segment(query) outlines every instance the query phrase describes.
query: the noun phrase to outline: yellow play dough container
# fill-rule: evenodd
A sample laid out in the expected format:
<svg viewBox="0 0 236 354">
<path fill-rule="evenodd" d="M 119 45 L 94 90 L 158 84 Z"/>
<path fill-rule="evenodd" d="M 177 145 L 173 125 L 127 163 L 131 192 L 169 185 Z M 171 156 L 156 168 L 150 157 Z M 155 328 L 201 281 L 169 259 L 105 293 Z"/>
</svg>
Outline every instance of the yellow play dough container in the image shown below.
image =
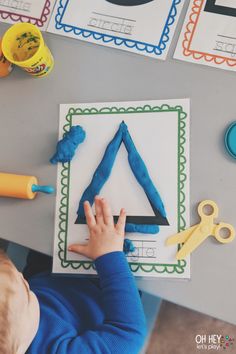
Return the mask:
<svg viewBox="0 0 236 354">
<path fill-rule="evenodd" d="M 44 42 L 44 40 L 40 31 L 36 26 L 28 23 L 19 23 L 10 27 L 5 33 L 2 39 L 2 50 L 4 55 L 8 61 L 20 67 L 27 72 L 32 75 L 36 77 L 44 77 L 50 73 L 53 68 L 54 64 L 54 60 L 52 55 L 50 51 Z"/>
</svg>

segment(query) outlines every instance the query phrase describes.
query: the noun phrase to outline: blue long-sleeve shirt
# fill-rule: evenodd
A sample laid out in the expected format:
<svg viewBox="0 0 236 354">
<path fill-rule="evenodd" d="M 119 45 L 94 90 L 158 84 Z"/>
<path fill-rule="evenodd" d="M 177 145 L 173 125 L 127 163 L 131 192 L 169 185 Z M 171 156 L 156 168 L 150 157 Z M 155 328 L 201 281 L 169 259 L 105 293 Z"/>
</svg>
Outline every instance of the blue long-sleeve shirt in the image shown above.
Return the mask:
<svg viewBox="0 0 236 354">
<path fill-rule="evenodd" d="M 113 252 L 97 258 L 95 264 L 100 280 L 99 286 L 92 280 L 79 278 L 57 277 L 43 274 L 35 276 L 29 281 L 31 289 L 37 296 L 40 306 L 40 320 L 38 332 L 26 354 L 111 354 L 134 354 L 139 353 L 145 338 L 146 328 L 145 320 L 142 306 L 136 285 L 123 252 Z"/>
</svg>

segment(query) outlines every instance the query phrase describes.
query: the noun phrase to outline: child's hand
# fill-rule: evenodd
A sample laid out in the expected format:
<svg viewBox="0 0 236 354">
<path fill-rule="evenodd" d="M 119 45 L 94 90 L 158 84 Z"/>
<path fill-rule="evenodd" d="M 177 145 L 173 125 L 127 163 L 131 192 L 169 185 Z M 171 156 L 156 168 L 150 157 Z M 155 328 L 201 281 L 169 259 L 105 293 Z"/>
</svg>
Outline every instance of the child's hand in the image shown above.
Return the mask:
<svg viewBox="0 0 236 354">
<path fill-rule="evenodd" d="M 96 197 L 95 200 L 95 204 L 96 218 L 93 214 L 92 209 L 88 201 L 84 202 L 84 208 L 87 224 L 89 229 L 90 237 L 88 242 L 86 245 L 76 244 L 70 245 L 67 250 L 81 254 L 85 256 L 94 260 L 99 257 L 105 254 L 116 251 L 123 251 L 124 236 L 124 232 L 126 219 L 126 214 L 124 209 L 121 209 L 120 215 L 117 223 L 115 226 L 114 223 L 112 213 L 109 205 L 106 200 L 102 198 Z"/>
</svg>

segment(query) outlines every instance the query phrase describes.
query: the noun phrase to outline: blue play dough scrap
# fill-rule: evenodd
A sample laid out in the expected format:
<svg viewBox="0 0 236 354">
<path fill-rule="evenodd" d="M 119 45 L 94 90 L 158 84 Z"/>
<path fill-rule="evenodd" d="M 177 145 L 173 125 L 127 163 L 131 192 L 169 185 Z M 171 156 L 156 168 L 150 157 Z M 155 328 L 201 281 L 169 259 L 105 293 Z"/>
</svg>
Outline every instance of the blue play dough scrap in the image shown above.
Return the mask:
<svg viewBox="0 0 236 354">
<path fill-rule="evenodd" d="M 132 241 L 129 239 L 125 239 L 124 242 L 123 248 L 123 252 L 127 255 L 129 253 L 131 253 L 135 251 L 135 248 Z"/>
<path fill-rule="evenodd" d="M 85 201 L 89 201 L 91 205 L 93 205 L 95 196 L 99 194 L 101 189 L 108 179 L 110 175 L 118 152 L 122 142 L 123 142 L 128 153 L 128 161 L 134 175 L 139 184 L 141 185 L 153 207 L 158 210 L 163 217 L 166 217 L 166 213 L 161 198 L 150 177 L 144 162 L 138 152 L 128 131 L 127 125 L 123 122 L 120 125 L 118 130 L 113 138 L 108 145 L 101 161 L 94 173 L 94 174 L 90 183 L 82 195 L 77 213 L 80 216 L 84 217 L 84 209 L 83 205 Z M 126 223 L 125 232 L 138 232 L 142 233 L 155 234 L 159 232 L 159 225 L 147 225 Z"/>
<path fill-rule="evenodd" d="M 76 126 L 72 126 L 69 131 L 69 132 L 65 133 L 65 134 L 62 140 L 61 140 L 57 143 L 56 152 L 52 158 L 51 157 L 50 161 L 52 164 L 56 164 L 58 162 L 62 162 L 62 163 L 71 161 L 74 156 L 76 150 L 79 145 L 80 144 L 85 140 L 86 134 L 82 127 L 78 125 Z"/>
</svg>

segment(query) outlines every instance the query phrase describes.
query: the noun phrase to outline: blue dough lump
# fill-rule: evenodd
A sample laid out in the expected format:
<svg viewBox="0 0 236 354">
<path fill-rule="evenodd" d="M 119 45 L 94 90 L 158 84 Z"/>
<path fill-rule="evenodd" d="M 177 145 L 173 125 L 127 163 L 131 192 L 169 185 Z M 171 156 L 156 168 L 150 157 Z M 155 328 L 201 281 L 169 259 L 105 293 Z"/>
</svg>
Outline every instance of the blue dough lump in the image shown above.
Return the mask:
<svg viewBox="0 0 236 354">
<path fill-rule="evenodd" d="M 85 140 L 86 134 L 82 127 L 78 125 L 76 126 L 72 126 L 69 132 L 65 133 L 65 134 L 62 140 L 61 140 L 57 143 L 56 152 L 52 158 L 50 160 L 51 163 L 54 164 L 61 162 L 63 163 L 71 161 L 74 156 L 76 150 L 80 143 L 81 144 Z"/>
</svg>

